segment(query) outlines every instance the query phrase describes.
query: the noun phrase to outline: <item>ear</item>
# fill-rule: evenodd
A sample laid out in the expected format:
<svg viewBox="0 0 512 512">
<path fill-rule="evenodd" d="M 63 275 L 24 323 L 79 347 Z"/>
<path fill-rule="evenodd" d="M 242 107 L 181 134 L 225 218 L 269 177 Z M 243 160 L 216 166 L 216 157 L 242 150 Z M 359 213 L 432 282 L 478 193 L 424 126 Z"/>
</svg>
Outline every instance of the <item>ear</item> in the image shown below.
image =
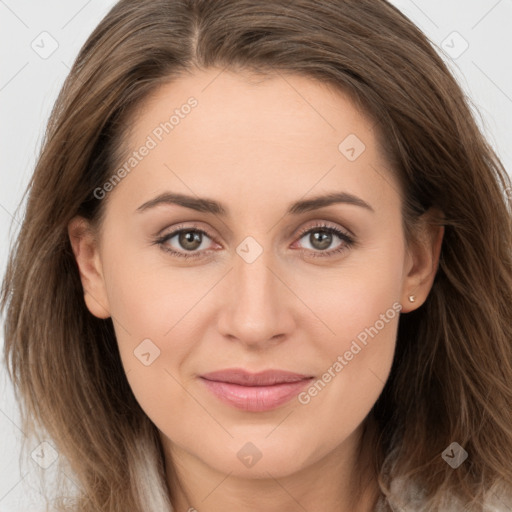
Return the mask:
<svg viewBox="0 0 512 512">
<path fill-rule="evenodd" d="M 439 210 L 431 208 L 420 217 L 414 240 L 410 242 L 406 264 L 406 275 L 402 292 L 401 304 L 403 314 L 412 311 L 420 307 L 425 301 L 431 289 L 437 271 L 444 232 L 444 227 L 442 223 L 443 215 Z M 415 300 L 411 302 L 408 297 L 414 296 Z"/>
<path fill-rule="evenodd" d="M 68 234 L 74 255 L 77 263 L 82 284 L 84 291 L 84 298 L 87 308 L 94 316 L 104 319 L 110 317 L 110 313 L 109 306 L 98 247 L 96 234 L 94 230 L 86 219 L 77 215 L 68 224 Z"/>
</svg>

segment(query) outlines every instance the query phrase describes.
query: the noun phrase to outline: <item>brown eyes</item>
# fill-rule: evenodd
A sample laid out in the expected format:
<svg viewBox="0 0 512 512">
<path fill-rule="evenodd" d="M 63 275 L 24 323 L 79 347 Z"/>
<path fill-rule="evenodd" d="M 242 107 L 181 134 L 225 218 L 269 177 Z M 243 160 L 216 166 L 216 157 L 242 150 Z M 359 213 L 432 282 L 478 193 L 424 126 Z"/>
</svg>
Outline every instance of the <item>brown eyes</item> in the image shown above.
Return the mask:
<svg viewBox="0 0 512 512">
<path fill-rule="evenodd" d="M 205 244 L 205 239 L 214 239 L 206 231 L 195 226 L 187 226 L 180 225 L 175 230 L 156 239 L 153 243 L 158 245 L 164 250 L 174 256 L 182 258 L 197 258 L 204 257 L 207 253 L 211 253 L 212 249 L 208 249 L 208 243 Z M 310 248 L 299 248 L 302 252 L 306 252 L 313 257 L 330 257 L 350 248 L 354 242 L 353 238 L 347 233 L 336 227 L 323 224 L 308 227 L 302 230 L 299 236 L 298 241 L 306 237 Z M 335 249 L 328 250 L 337 239 L 341 240 Z M 173 247 L 170 243 L 174 238 L 178 247 Z"/>
</svg>

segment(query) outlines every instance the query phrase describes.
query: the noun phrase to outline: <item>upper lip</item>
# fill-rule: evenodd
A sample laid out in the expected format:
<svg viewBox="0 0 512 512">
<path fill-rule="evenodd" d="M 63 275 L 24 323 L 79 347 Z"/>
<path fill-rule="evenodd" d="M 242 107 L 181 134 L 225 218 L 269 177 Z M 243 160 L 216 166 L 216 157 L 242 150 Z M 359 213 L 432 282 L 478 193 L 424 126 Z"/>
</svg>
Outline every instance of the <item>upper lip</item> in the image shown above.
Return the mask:
<svg viewBox="0 0 512 512">
<path fill-rule="evenodd" d="M 311 378 L 311 376 L 291 372 L 282 370 L 267 370 L 256 373 L 252 373 L 242 369 L 235 369 L 226 369 L 212 372 L 201 375 L 201 378 L 208 380 L 235 384 L 249 386 L 268 386 L 277 384 L 298 382 L 307 379 Z"/>
</svg>

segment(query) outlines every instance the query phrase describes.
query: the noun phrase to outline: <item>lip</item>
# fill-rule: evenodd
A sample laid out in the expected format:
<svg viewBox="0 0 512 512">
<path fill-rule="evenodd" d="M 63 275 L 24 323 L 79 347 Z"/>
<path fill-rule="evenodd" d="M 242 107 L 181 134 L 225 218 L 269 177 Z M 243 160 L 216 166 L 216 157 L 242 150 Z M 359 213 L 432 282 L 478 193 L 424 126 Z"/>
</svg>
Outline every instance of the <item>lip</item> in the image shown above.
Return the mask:
<svg viewBox="0 0 512 512">
<path fill-rule="evenodd" d="M 282 370 L 268 370 L 256 373 L 251 373 L 241 369 L 227 369 L 200 375 L 201 379 L 209 390 L 221 401 L 242 410 L 254 412 L 261 412 L 274 409 L 288 402 L 302 390 L 314 377 Z"/>
</svg>

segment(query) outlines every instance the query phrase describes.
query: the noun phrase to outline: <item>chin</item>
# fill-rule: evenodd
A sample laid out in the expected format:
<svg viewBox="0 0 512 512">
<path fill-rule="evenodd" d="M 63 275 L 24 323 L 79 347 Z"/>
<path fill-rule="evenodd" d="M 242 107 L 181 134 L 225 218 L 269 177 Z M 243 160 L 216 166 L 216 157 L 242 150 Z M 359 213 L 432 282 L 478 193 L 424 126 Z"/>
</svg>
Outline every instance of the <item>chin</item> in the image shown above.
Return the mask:
<svg viewBox="0 0 512 512">
<path fill-rule="evenodd" d="M 243 436 L 237 436 L 224 445 L 224 449 L 220 447 L 218 442 L 207 452 L 210 456 L 204 462 L 222 473 L 230 473 L 232 477 L 249 478 L 269 478 L 270 474 L 273 478 L 281 478 L 295 473 L 318 459 L 320 453 L 313 447 L 306 448 L 304 440 L 285 438 L 281 437 L 274 432 L 269 435 L 272 429 L 264 428 L 259 435 L 252 430 L 251 435 Z"/>
</svg>

